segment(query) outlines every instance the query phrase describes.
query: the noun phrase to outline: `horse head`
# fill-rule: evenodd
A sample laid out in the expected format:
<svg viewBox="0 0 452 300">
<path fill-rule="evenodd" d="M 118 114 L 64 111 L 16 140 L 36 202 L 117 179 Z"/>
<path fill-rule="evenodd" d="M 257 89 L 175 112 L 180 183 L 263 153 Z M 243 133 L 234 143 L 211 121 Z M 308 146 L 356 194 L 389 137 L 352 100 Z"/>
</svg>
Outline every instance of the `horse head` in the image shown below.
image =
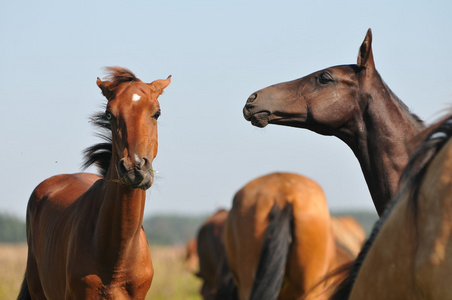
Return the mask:
<svg viewBox="0 0 452 300">
<path fill-rule="evenodd" d="M 371 44 L 372 39 L 371 30 L 369 29 L 359 51 L 357 65 L 344 65 L 327 68 L 298 79 L 273 85 L 255 92 L 249 97 L 243 110 L 244 118 L 257 127 L 264 127 L 269 124 L 276 124 L 308 129 L 324 135 L 337 135 L 339 130 L 346 128 L 348 123 L 353 122 L 356 114 L 362 115 L 362 111 L 366 108 L 366 97 L 363 97 L 363 87 L 371 83 L 376 72 L 373 59 Z"/>
<path fill-rule="evenodd" d="M 133 188 L 148 189 L 153 183 L 154 172 L 152 168 L 152 163 L 157 154 L 158 147 L 157 132 L 157 120 L 160 115 L 160 109 L 158 98 L 170 83 L 171 75 L 165 80 L 156 80 L 149 84 L 143 82 L 127 69 L 116 67 L 108 68 L 111 74 L 105 82 L 97 78 L 97 84 L 108 101 L 105 113 L 105 117 L 109 122 L 112 134 L 112 158 L 111 166 L 116 165 L 110 171 L 116 170 L 121 182 Z"/>
</svg>

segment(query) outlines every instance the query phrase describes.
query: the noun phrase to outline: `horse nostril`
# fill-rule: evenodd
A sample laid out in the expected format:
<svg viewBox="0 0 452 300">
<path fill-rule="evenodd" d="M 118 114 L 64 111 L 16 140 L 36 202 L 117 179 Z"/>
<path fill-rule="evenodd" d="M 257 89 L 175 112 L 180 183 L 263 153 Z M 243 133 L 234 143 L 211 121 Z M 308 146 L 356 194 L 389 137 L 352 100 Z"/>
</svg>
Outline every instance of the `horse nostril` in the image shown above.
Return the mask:
<svg viewBox="0 0 452 300">
<path fill-rule="evenodd" d="M 127 169 L 124 162 L 124 159 L 121 159 L 118 164 L 118 170 L 121 175 L 122 173 L 122 175 L 127 173 Z"/>
<path fill-rule="evenodd" d="M 254 93 L 247 99 L 247 103 L 252 103 L 257 97 L 257 93 Z"/>
<path fill-rule="evenodd" d="M 145 157 L 142 160 L 142 162 L 140 168 L 143 170 L 148 170 L 152 168 L 152 165 L 149 160 Z"/>
</svg>

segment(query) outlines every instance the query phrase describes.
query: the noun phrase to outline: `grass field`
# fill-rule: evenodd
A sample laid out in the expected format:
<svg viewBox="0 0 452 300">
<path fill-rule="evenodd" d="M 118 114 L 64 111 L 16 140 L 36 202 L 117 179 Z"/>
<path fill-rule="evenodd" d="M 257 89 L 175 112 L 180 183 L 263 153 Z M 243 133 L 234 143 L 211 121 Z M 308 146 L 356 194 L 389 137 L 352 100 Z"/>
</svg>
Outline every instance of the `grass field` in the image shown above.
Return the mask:
<svg viewBox="0 0 452 300">
<path fill-rule="evenodd" d="M 159 300 L 165 300 L 169 299 L 176 300 L 182 299 L 187 300 L 200 300 L 199 290 L 201 284 L 200 280 L 186 270 L 183 259 L 184 255 L 184 247 L 151 247 L 151 251 L 154 267 L 154 278 L 146 299 Z M 26 260 L 27 246 L 22 244 L 16 245 L 0 244 L 0 284 L 0 300 L 7 300 L 16 299 L 24 275 Z"/>
</svg>

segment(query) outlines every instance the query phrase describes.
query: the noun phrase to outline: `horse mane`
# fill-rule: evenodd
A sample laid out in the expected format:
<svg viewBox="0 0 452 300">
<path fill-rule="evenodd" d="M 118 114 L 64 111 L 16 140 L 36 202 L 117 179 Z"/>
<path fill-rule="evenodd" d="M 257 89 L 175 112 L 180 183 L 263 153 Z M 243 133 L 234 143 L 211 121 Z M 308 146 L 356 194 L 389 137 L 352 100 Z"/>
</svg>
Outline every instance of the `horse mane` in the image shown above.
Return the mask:
<svg viewBox="0 0 452 300">
<path fill-rule="evenodd" d="M 104 142 L 99 143 L 94 145 L 87 148 L 83 151 L 84 159 L 82 166 L 84 170 L 93 165 L 97 167 L 100 174 L 105 178 L 108 171 L 112 155 L 112 140 L 111 127 L 109 122 L 106 117 L 104 112 L 101 112 L 94 115 L 90 118 L 90 122 L 95 125 L 98 129 L 96 136 L 101 138 Z"/>
<path fill-rule="evenodd" d="M 104 142 L 96 144 L 87 148 L 83 152 L 84 160 L 81 168 L 85 170 L 89 167 L 93 165 L 97 166 L 99 172 L 104 178 L 108 171 L 112 154 L 112 142 L 111 127 L 109 122 L 106 117 L 104 112 L 94 114 L 90 119 L 90 122 L 94 124 L 98 129 L 96 136 L 100 137 Z M 119 67 L 106 67 L 107 75 L 105 78 L 110 84 L 110 88 L 114 89 L 122 83 L 127 82 L 132 82 L 140 80 L 131 71 L 126 68 Z"/>
<path fill-rule="evenodd" d="M 103 69 L 108 73 L 105 79 L 110 82 L 111 86 L 112 90 L 113 89 L 122 83 L 127 82 L 139 81 L 139 79 L 135 76 L 133 72 L 126 68 L 116 66 L 114 67 L 107 67 Z"/>
<path fill-rule="evenodd" d="M 388 218 L 396 204 L 407 192 L 408 194 L 408 204 L 410 212 L 413 217 L 413 223 L 415 227 L 417 223 L 418 199 L 420 187 L 429 165 L 437 154 L 452 136 L 452 114 L 449 114 L 438 122 L 423 131 L 419 136 L 422 140 L 415 151 L 411 156 L 409 161 L 400 179 L 399 190 L 395 198 L 391 201 L 380 219 L 375 223 L 370 236 L 366 241 L 361 251 L 355 261 L 349 268 L 341 270 L 340 272 L 350 271 L 348 276 L 338 285 L 330 299 L 333 300 L 339 300 L 348 299 L 362 264 L 385 222 Z"/>
<path fill-rule="evenodd" d="M 422 141 L 415 152 L 412 155 L 402 176 L 400 181 L 403 186 L 400 193 L 402 195 L 406 190 L 409 194 L 408 202 L 413 218 L 415 226 L 417 224 L 418 198 L 420 187 L 424 177 L 430 164 L 436 155 L 449 140 L 452 135 L 452 114 L 448 114 L 439 121 L 425 130 L 420 135 Z"/>
<path fill-rule="evenodd" d="M 410 109 L 393 91 L 388 87 L 388 89 L 392 96 L 402 108 L 408 112 L 414 119 L 417 123 L 422 124 L 424 124 L 424 121 L 416 114 L 412 113 Z"/>
<path fill-rule="evenodd" d="M 377 76 L 378 78 L 382 83 L 386 89 L 398 104 L 401 108 L 411 116 L 418 124 L 423 125 L 424 123 L 424 121 L 417 115 L 413 113 L 412 112 L 410 108 L 398 97 L 386 83 L 378 72 L 377 71 Z"/>
</svg>

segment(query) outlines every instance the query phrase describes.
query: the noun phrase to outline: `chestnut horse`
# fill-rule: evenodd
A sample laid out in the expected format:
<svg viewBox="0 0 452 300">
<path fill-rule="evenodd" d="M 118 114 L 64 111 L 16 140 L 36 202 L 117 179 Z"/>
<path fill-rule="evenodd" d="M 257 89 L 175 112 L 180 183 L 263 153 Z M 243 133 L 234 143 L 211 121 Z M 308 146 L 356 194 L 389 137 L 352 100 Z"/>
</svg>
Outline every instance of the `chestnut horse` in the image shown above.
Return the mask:
<svg viewBox="0 0 452 300">
<path fill-rule="evenodd" d="M 160 114 L 158 97 L 170 83 L 170 77 L 147 84 L 138 79 L 130 70 L 113 66 L 106 81 L 97 79 L 97 84 L 108 101 L 105 112 L 93 119 L 97 124 L 109 132 L 105 142 L 87 149 L 85 167 L 96 163 L 100 168 L 103 176 L 85 173 L 57 175 L 44 181 L 35 188 L 28 202 L 26 222 L 27 226 L 28 257 L 25 275 L 19 299 L 68 299 L 144 299 L 153 279 L 153 268 L 149 248 L 142 226 L 143 215 L 147 190 L 153 183 L 152 163 L 157 153 L 157 119 Z"/>
<path fill-rule="evenodd" d="M 427 130 L 427 136 L 411 158 L 402 176 L 400 192 L 374 227 L 370 238 L 366 243 L 353 266 L 348 277 L 339 287 L 331 299 L 452 299 L 452 217 L 452 114 Z"/>
<path fill-rule="evenodd" d="M 254 126 L 265 127 L 268 123 L 308 129 L 323 135 L 334 135 L 347 144 L 352 150 L 359 162 L 378 214 L 382 214 L 387 203 L 396 193 L 400 176 L 408 161 L 412 149 L 411 140 L 425 128 L 420 119 L 409 112 L 408 108 L 402 103 L 382 80 L 375 67 L 371 46 L 372 40 L 370 28 L 359 50 L 357 64 L 336 66 L 315 72 L 299 79 L 274 85 L 255 92 L 248 99 L 243 111 L 245 119 L 252 122 Z"/>
<path fill-rule="evenodd" d="M 352 261 L 356 256 L 344 246 L 338 243 L 333 234 L 331 219 L 324 193 L 319 185 L 311 179 L 300 175 L 287 173 L 274 173 L 253 180 L 236 193 L 231 210 L 225 224 L 224 241 L 228 263 L 241 300 L 250 299 L 297 299 L 304 296 L 308 299 L 320 299 L 326 286 L 317 284 L 328 272 L 345 263 Z"/>
</svg>

